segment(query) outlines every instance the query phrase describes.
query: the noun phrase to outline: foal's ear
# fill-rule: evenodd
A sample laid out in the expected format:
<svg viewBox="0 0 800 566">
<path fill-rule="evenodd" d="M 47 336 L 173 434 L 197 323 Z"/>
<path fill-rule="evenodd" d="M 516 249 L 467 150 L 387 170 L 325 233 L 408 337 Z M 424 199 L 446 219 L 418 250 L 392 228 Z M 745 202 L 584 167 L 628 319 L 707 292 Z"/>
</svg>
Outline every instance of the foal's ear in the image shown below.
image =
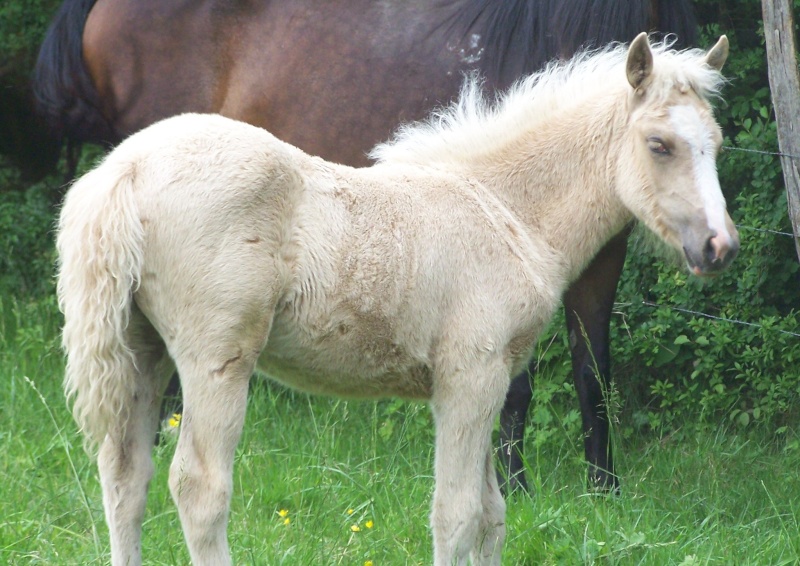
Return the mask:
<svg viewBox="0 0 800 566">
<path fill-rule="evenodd" d="M 630 84 L 634 89 L 638 89 L 644 85 L 652 72 L 653 66 L 653 56 L 649 44 L 647 33 L 641 32 L 630 45 L 627 58 L 626 71 L 628 80 Z"/>
<path fill-rule="evenodd" d="M 705 57 L 705 63 L 717 71 L 721 70 L 729 54 L 729 43 L 726 35 L 722 35 L 714 46 L 708 52 Z"/>
</svg>

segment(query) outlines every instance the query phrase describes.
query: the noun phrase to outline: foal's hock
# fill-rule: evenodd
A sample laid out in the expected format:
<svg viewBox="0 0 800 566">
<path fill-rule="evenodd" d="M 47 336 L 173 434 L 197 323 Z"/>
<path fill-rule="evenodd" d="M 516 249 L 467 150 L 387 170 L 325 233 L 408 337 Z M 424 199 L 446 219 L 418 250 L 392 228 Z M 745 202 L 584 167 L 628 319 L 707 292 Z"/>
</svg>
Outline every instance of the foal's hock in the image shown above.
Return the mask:
<svg viewBox="0 0 800 566">
<path fill-rule="evenodd" d="M 436 426 L 435 489 L 431 514 L 435 564 L 500 564 L 505 510 L 492 466 L 490 436 L 511 376 L 526 364 L 533 344 L 568 286 L 600 248 L 635 216 L 684 255 L 691 270 L 700 275 L 722 271 L 738 252 L 738 236 L 726 210 L 714 167 L 721 136 L 707 100 L 717 92 L 728 47 L 724 36 L 709 53 L 672 51 L 641 34 L 632 44 L 580 55 L 522 80 L 494 104 L 483 99 L 477 78 L 466 83 L 460 101 L 428 122 L 405 127 L 373 152 L 379 164 L 358 170 L 313 158 L 258 128 L 218 116 L 189 114 L 162 121 L 129 138 L 69 191 L 59 222 L 59 303 L 65 315 L 66 391 L 89 443 L 99 447 L 98 460 L 114 564 L 141 564 L 141 530 L 160 402 L 170 373 L 177 367 L 183 386 L 185 411 L 169 482 L 194 564 L 230 564 L 226 534 L 234 452 L 243 427 L 248 381 L 256 367 L 283 384 L 316 393 L 365 397 L 396 396 L 429 400 Z"/>
</svg>

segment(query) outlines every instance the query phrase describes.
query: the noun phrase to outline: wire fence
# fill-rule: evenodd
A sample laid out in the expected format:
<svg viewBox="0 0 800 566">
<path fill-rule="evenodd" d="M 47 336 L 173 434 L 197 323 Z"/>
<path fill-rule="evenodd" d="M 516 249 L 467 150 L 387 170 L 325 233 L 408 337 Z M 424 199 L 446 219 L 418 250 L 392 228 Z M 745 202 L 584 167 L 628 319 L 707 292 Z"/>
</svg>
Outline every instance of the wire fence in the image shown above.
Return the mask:
<svg viewBox="0 0 800 566">
<path fill-rule="evenodd" d="M 700 318 L 710 319 L 728 323 L 763 329 L 765 329 L 763 325 L 756 323 L 724 317 L 717 316 L 707 313 L 673 305 L 665 305 L 643 300 L 642 305 L 655 309 L 667 309 Z M 793 155 L 780 152 L 743 148 L 732 146 L 722 146 L 722 150 L 749 153 L 775 157 L 783 157 L 793 159 L 800 159 L 800 156 Z M 795 238 L 795 233 L 741 225 L 736 225 L 738 230 L 752 231 L 771 234 L 786 237 Z M 768 331 L 800 338 L 800 334 L 783 329 L 770 327 L 766 329 Z M 614 308 L 616 312 L 619 307 L 630 306 L 630 303 L 617 303 Z"/>
<path fill-rule="evenodd" d="M 642 304 L 649 307 L 656 308 L 666 308 L 674 311 L 692 315 L 698 317 L 706 318 L 734 324 L 763 329 L 765 327 L 759 324 L 725 317 L 721 317 L 702 312 L 670 305 L 663 305 L 644 300 Z M 800 333 L 793 332 L 777 328 L 769 328 L 766 330 L 800 338 Z"/>
<path fill-rule="evenodd" d="M 772 151 L 768 151 L 730 146 L 722 146 L 722 150 L 747 153 L 776 157 L 784 157 L 792 159 L 800 159 L 800 156 L 797 156 L 780 152 Z M 740 225 L 736 225 L 737 229 L 742 229 L 775 234 L 794 238 L 796 236 L 791 232 L 786 232 Z"/>
<path fill-rule="evenodd" d="M 728 151 L 736 151 L 770 156 L 785 157 L 793 159 L 800 159 L 800 156 L 796 156 L 780 152 L 768 151 L 753 149 L 744 148 L 732 146 L 722 146 L 722 149 Z"/>
</svg>

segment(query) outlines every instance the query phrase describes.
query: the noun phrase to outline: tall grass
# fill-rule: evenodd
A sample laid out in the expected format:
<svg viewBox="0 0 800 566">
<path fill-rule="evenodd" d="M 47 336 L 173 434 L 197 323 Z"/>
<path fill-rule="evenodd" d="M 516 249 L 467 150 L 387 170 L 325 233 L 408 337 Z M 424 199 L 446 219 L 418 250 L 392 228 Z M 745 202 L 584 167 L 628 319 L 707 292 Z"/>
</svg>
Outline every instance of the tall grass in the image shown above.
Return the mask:
<svg viewBox="0 0 800 566">
<path fill-rule="evenodd" d="M 796 472 L 800 459 L 795 437 L 776 443 L 773 435 L 750 430 L 745 437 L 732 428 L 670 436 L 630 435 L 615 440 L 623 488 L 619 497 L 587 493 L 581 441 L 573 425 L 573 408 L 538 407 L 538 411 L 556 416 L 535 419 L 528 436 L 528 466 L 533 494 L 511 497 L 508 502 L 505 564 L 794 564 L 800 561 L 800 480 Z M 229 536 L 236 563 L 264 565 L 411 565 L 431 563 L 431 540 L 427 520 L 432 489 L 432 423 L 425 406 L 391 401 L 371 403 L 307 397 L 256 378 L 253 382 L 245 431 L 237 455 Z M 61 390 L 63 363 L 57 340 L 59 321 L 52 299 L 28 303 L 3 298 L 0 307 L 0 564 L 106 564 L 108 545 L 96 468 L 83 452 Z M 154 451 L 157 472 L 151 486 L 143 542 L 146 564 L 189 564 L 177 516 L 167 488 L 167 470 L 176 439 L 168 436 Z M 623 407 L 619 418 L 628 418 Z"/>
</svg>

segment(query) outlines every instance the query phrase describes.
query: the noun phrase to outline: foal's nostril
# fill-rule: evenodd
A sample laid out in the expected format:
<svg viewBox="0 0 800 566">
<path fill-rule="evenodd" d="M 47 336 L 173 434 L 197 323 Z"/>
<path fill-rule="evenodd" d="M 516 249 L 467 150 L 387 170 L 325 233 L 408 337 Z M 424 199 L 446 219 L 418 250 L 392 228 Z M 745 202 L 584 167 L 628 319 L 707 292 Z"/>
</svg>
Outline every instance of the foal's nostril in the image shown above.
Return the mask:
<svg viewBox="0 0 800 566">
<path fill-rule="evenodd" d="M 704 257 L 706 261 L 710 264 L 716 263 L 718 257 L 716 249 L 713 242 L 716 235 L 716 233 L 707 239 L 703 252 Z"/>
<path fill-rule="evenodd" d="M 738 253 L 739 244 L 738 239 L 726 234 L 720 235 L 713 233 L 707 241 L 704 250 L 704 256 L 709 263 L 722 267 L 730 263 Z"/>
</svg>

